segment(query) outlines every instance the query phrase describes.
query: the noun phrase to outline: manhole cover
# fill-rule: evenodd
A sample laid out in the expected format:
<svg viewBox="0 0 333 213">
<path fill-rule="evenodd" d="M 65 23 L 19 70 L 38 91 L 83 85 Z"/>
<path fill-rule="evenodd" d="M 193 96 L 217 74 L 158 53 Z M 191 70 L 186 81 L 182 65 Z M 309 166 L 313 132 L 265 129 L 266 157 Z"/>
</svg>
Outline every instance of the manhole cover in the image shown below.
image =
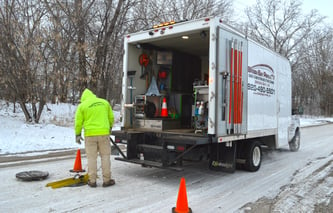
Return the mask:
<svg viewBox="0 0 333 213">
<path fill-rule="evenodd" d="M 19 180 L 29 181 L 42 180 L 47 178 L 49 174 L 48 172 L 40 171 L 23 171 L 25 172 L 21 172 L 16 174 L 16 178 L 21 179 Z"/>
</svg>

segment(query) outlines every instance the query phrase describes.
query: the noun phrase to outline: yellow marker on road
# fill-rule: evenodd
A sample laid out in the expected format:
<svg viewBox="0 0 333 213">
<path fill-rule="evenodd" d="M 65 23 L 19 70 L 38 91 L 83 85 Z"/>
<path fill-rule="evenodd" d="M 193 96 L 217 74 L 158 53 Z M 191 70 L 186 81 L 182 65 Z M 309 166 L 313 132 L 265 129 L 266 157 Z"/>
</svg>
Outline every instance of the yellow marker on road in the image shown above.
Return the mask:
<svg viewBox="0 0 333 213">
<path fill-rule="evenodd" d="M 61 180 L 53 182 L 48 183 L 46 186 L 47 187 L 51 186 L 54 190 L 55 188 L 68 187 L 79 186 L 84 185 L 88 183 L 88 178 L 89 180 L 88 174 L 80 175 L 78 174 L 71 178 L 68 178 Z"/>
</svg>

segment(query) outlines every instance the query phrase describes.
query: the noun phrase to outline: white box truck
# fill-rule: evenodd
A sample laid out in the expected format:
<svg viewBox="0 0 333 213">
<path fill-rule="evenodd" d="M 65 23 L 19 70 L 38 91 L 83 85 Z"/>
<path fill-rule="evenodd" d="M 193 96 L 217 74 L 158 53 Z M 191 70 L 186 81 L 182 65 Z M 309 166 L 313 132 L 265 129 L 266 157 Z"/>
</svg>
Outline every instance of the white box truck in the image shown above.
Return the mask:
<svg viewBox="0 0 333 213">
<path fill-rule="evenodd" d="M 236 167 L 257 172 L 261 164 L 263 147 L 276 148 L 287 145 L 293 151 L 298 151 L 300 144 L 300 134 L 299 119 L 292 117 L 291 92 L 291 68 L 288 60 L 276 53 L 255 42 L 215 17 L 210 17 L 191 21 L 169 22 L 161 24 L 150 29 L 130 34 L 124 38 L 124 47 L 121 116 L 121 129 L 112 133 L 116 137 L 112 143 L 116 146 L 123 142 L 127 147 L 126 153 L 121 152 L 122 156 L 115 159 L 151 167 L 182 169 L 183 162 L 206 160 L 210 169 L 231 172 L 235 171 Z"/>
</svg>

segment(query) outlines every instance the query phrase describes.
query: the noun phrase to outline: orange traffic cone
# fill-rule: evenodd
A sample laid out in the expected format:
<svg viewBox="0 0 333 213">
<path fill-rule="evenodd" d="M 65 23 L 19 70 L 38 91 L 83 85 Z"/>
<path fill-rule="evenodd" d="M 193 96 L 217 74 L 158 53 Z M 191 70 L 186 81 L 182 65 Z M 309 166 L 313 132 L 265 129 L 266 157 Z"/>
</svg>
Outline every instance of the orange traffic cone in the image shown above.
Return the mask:
<svg viewBox="0 0 333 213">
<path fill-rule="evenodd" d="M 80 148 L 79 150 L 78 148 L 75 161 L 74 166 L 72 170 L 69 171 L 71 172 L 84 172 L 86 171 L 82 169 L 81 158 Z"/>
<path fill-rule="evenodd" d="M 161 112 L 161 117 L 168 117 L 168 112 L 167 107 L 166 98 L 163 98 L 163 100 Z"/>
<path fill-rule="evenodd" d="M 190 209 L 188 206 L 187 196 L 186 189 L 185 180 L 182 176 L 180 183 L 180 184 L 177 201 L 176 207 L 173 207 L 172 210 L 173 213 L 192 213 L 191 207 Z"/>
</svg>

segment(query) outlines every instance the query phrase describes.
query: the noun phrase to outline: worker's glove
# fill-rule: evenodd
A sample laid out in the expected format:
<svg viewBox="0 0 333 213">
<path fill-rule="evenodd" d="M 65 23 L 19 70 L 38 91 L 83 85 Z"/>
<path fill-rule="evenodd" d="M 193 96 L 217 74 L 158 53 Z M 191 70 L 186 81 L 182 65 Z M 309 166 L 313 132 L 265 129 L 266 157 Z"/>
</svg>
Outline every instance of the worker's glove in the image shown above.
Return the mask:
<svg viewBox="0 0 333 213">
<path fill-rule="evenodd" d="M 81 144 L 81 140 L 82 140 L 84 139 L 80 136 L 82 135 L 76 135 L 76 142 L 77 144 Z"/>
</svg>

